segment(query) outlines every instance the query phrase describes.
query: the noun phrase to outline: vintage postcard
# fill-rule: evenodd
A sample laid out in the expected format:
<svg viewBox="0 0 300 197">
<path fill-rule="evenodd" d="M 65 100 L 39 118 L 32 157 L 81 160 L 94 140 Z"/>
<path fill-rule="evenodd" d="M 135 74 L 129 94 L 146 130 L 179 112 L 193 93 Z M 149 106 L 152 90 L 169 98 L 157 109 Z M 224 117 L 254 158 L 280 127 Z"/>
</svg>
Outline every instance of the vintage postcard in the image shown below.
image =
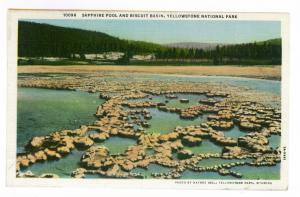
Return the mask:
<svg viewBox="0 0 300 197">
<path fill-rule="evenodd" d="M 227 13 L 183 12 L 37 10 L 10 10 L 8 14 L 8 80 L 7 177 L 7 184 L 13 186 L 76 186 L 210 189 L 246 189 L 287 190 L 288 110 L 288 13 Z"/>
</svg>

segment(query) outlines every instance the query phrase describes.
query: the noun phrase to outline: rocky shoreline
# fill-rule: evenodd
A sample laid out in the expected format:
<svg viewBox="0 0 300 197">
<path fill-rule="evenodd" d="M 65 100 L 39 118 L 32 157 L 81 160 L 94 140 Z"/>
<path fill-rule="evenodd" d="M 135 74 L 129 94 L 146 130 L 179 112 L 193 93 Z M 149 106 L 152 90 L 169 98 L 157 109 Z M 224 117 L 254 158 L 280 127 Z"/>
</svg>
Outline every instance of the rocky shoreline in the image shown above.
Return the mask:
<svg viewBox="0 0 300 197">
<path fill-rule="evenodd" d="M 248 94 L 237 95 L 237 87 L 220 87 L 220 85 L 214 85 L 185 82 L 175 84 L 166 82 L 140 81 L 97 80 L 104 76 L 83 76 L 69 75 L 57 79 L 50 77 L 27 77 L 18 80 L 18 86 L 23 87 L 32 87 L 56 89 L 81 90 L 93 93 L 99 93 L 100 97 L 106 100 L 103 104 L 97 107 L 95 115 L 99 119 L 90 125 L 81 125 L 79 129 L 56 131 L 45 136 L 37 136 L 31 139 L 25 148 L 27 152 L 17 155 L 16 164 L 17 177 L 37 177 L 25 168 L 39 162 L 62 159 L 76 149 L 85 151 L 80 160 L 80 168 L 74 170 L 70 176 L 76 178 L 83 178 L 89 174 L 112 178 L 145 178 L 145 174 L 132 172 L 138 168 L 147 169 L 150 164 L 155 164 L 170 168 L 167 173 L 151 173 L 152 178 L 158 178 L 171 179 L 180 178 L 184 171 L 189 170 L 197 173 L 206 172 L 215 172 L 223 176 L 231 176 L 237 178 L 243 178 L 243 174 L 230 169 L 236 166 L 273 166 L 281 162 L 281 154 L 280 147 L 274 149 L 269 146 L 269 136 L 274 135 L 281 135 L 281 111 L 258 102 L 265 97 L 256 98 L 254 93 L 251 98 Z M 208 114 L 207 121 L 197 125 L 177 126 L 173 131 L 166 134 L 154 133 L 147 133 L 144 129 L 152 126 L 148 123 L 152 118 L 149 108 L 155 108 L 164 112 L 177 114 L 181 119 L 193 119 L 203 114 Z M 164 103 L 151 100 L 155 96 L 163 96 L 168 100 L 178 99 L 177 94 L 191 95 L 203 95 L 207 99 L 200 99 L 198 104 L 183 109 L 168 106 L 168 102 Z M 134 139 L 138 142 L 134 146 L 129 146 L 125 152 L 112 155 L 107 147 L 96 145 L 115 136 Z M 186 147 L 201 147 L 203 141 L 208 141 L 222 148 L 222 152 L 215 154 L 210 153 L 200 154 L 194 153 Z M 233 162 L 206 167 L 200 166 L 199 161 L 217 157 L 226 160 L 241 160 Z M 236 137 L 227 137 L 225 133 L 235 126 L 246 132 L 244 136 Z M 38 177 L 49 178 L 57 178 L 57 175 L 46 172 Z M 147 97 L 148 101 L 138 101 Z M 187 98 L 182 103 L 189 103 Z M 150 149 L 153 154 L 147 154 Z"/>
</svg>

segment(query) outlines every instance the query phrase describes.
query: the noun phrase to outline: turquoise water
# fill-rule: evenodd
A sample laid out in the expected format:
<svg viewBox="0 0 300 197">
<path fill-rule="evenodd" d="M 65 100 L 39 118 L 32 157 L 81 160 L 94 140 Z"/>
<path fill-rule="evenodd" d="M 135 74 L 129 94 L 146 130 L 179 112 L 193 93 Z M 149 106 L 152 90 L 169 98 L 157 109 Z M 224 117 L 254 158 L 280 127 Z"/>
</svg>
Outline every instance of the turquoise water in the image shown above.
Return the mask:
<svg viewBox="0 0 300 197">
<path fill-rule="evenodd" d="M 175 94 L 179 97 L 178 98 L 170 99 L 171 98 L 166 98 L 165 95 L 157 96 L 152 96 L 151 99 L 152 97 L 151 101 L 148 97 L 140 99 L 132 99 L 128 102 L 146 101 L 150 101 L 154 102 L 165 103 L 167 107 L 173 107 L 183 109 L 187 108 L 192 106 L 199 105 L 199 100 L 206 98 L 208 98 L 204 95 L 186 94 Z M 187 103 L 182 103 L 181 104 L 180 99 L 187 99 L 190 101 Z"/>
<path fill-rule="evenodd" d="M 73 129 L 77 128 L 81 125 L 91 123 L 95 120 L 94 114 L 98 105 L 102 104 L 104 100 L 99 98 L 99 94 L 90 94 L 85 92 L 61 90 L 56 90 L 33 88 L 18 88 L 17 117 L 17 146 L 18 152 L 22 152 L 24 146 L 33 136 L 41 136 L 49 134 L 50 132 L 59 131 L 63 129 Z"/>
<path fill-rule="evenodd" d="M 132 81 L 150 81 L 154 80 L 167 81 L 172 81 L 183 82 L 187 81 L 194 82 L 209 82 L 235 86 L 244 87 L 259 91 L 271 93 L 275 95 L 280 96 L 281 92 L 281 81 L 273 80 L 260 79 L 241 77 L 219 76 L 201 76 L 179 75 L 156 74 L 134 73 L 118 72 L 114 72 L 114 75 L 109 76 L 109 75 L 104 78 L 99 78 L 100 81 L 104 80 L 119 81 L 129 80 Z M 47 76 L 59 78 L 69 74 L 39 74 L 39 76 Z M 33 74 L 22 74 L 17 77 L 30 76 L 37 76 L 37 74 L 31 75 Z M 74 75 L 73 73 L 69 75 Z"/>
<path fill-rule="evenodd" d="M 85 151 L 79 151 L 75 149 L 71 153 L 59 160 L 48 161 L 36 163 L 23 170 L 24 172 L 28 170 L 30 170 L 34 175 L 39 176 L 44 173 L 53 173 L 58 175 L 59 177 L 64 178 L 70 178 L 72 172 L 81 166 L 79 164 L 81 156 L 83 155 Z"/>
<path fill-rule="evenodd" d="M 216 145 L 210 141 L 208 140 L 202 140 L 202 141 L 201 145 L 190 147 L 186 146 L 185 149 L 191 150 L 194 154 L 211 153 L 219 153 L 221 154 L 223 148 L 220 146 Z"/>
<path fill-rule="evenodd" d="M 112 155 L 120 153 L 118 154 L 120 154 L 125 152 L 129 146 L 135 145 L 137 143 L 136 140 L 128 138 L 124 138 L 115 136 L 116 137 L 111 137 L 103 142 L 100 143 L 96 143 L 96 145 L 102 145 L 109 149 L 109 153 Z"/>
<path fill-rule="evenodd" d="M 275 148 L 280 147 L 281 137 L 282 136 L 276 135 L 272 135 L 268 138 L 269 142 L 269 146 L 273 148 L 273 149 L 277 149 Z"/>
<path fill-rule="evenodd" d="M 260 91 L 267 92 L 277 95 L 280 95 L 281 91 L 281 81 L 270 80 L 260 79 L 255 79 L 239 77 L 235 77 L 215 76 L 178 76 L 180 77 L 174 76 L 164 76 L 162 77 L 166 79 L 165 80 L 171 79 L 180 81 L 180 80 L 184 81 L 189 80 L 187 81 L 202 82 L 210 82 L 224 84 L 243 87 L 248 87 L 248 88 Z"/>
<path fill-rule="evenodd" d="M 228 85 L 244 87 L 264 92 L 272 93 L 272 94 L 280 96 L 281 92 L 281 81 L 272 80 L 258 79 L 241 77 L 219 76 L 196 76 L 178 75 L 156 74 L 131 73 L 130 74 L 122 73 L 121 74 L 125 75 L 117 80 L 129 80 L 138 81 L 153 80 L 170 81 L 174 81 L 181 82 L 179 81 L 204 82 L 208 82 L 224 84 Z M 111 76 L 111 80 L 116 80 L 116 78 Z"/>
<path fill-rule="evenodd" d="M 82 124 L 92 123 L 95 119 L 93 115 L 97 106 L 105 101 L 99 98 L 97 94 L 93 94 L 77 91 L 53 90 L 33 88 L 18 88 L 18 105 L 17 144 L 18 152 L 22 152 L 24 146 L 32 137 L 44 135 L 64 129 L 71 129 L 76 128 Z M 280 82 L 276 81 L 251 79 L 231 77 L 194 77 L 155 75 L 150 75 L 134 74 L 139 77 L 132 80 L 141 80 L 145 77 L 150 80 L 169 80 L 203 82 L 211 82 L 241 86 L 278 95 L 280 94 Z M 155 108 L 148 108 L 153 118 L 147 121 L 151 124 L 150 128 L 145 128 L 146 132 L 170 133 L 178 125 L 182 126 L 197 125 L 206 120 L 207 115 L 200 116 L 193 120 L 180 119 L 179 114 L 163 112 Z M 27 168 L 39 176 L 43 173 L 53 173 L 57 174 L 61 177 L 70 177 L 70 173 L 78 167 L 78 163 L 83 152 L 74 150 L 73 153 L 57 161 L 49 161 L 42 163 L 38 163 Z M 280 163 L 276 166 L 272 167 L 256 167 L 244 166 L 234 167 L 235 171 L 242 173 L 246 179 L 279 179 Z M 136 144 L 136 140 L 118 137 L 112 137 L 109 139 L 95 145 L 104 145 L 110 150 L 110 154 L 115 154 L 122 153 L 130 146 Z M 179 95 L 178 99 L 169 99 L 168 106 L 184 108 L 197 104 L 203 95 Z M 213 172 L 207 172 L 199 173 L 186 170 L 181 177 L 184 179 L 236 179 L 231 176 L 221 176 L 217 173 Z M 193 147 L 184 147 L 196 154 L 203 153 L 222 153 L 222 147 L 214 144 L 208 140 L 203 140 L 201 145 Z M 142 172 L 146 178 L 151 178 L 151 172 L 167 172 L 172 169 L 155 164 L 151 164 L 147 170 L 140 168 L 135 169 L 134 172 Z M 199 165 L 217 165 L 221 163 L 231 162 L 234 160 L 210 159 L 199 161 Z M 223 133 L 230 137 L 238 137 L 247 133 L 238 130 L 238 126 L 232 129 Z M 269 145 L 274 148 L 280 145 L 280 136 L 272 135 L 269 139 Z M 154 96 L 152 101 L 163 102 L 167 99 L 163 96 Z M 186 104 L 179 103 L 180 98 L 187 98 L 191 101 Z M 88 175 L 87 178 L 98 178 L 101 176 L 95 175 Z M 146 154 L 152 154 L 154 150 L 149 150 Z"/>
<path fill-rule="evenodd" d="M 175 128 L 177 126 L 181 126 L 198 125 L 206 119 L 206 115 L 202 115 L 193 120 L 185 119 L 181 119 L 178 114 L 174 113 L 165 112 L 161 111 L 156 108 L 150 108 L 146 110 L 148 110 L 152 116 L 152 119 L 151 119 L 147 121 L 150 125 L 150 127 L 149 128 L 145 128 L 145 131 L 149 133 L 167 133 L 172 132 Z"/>
<path fill-rule="evenodd" d="M 264 166 L 260 167 L 250 166 L 239 166 L 231 168 L 232 171 L 235 171 L 240 173 L 244 176 L 241 178 L 245 179 L 260 180 L 269 180 L 280 179 L 280 164 L 275 165 L 277 166 Z"/>
<path fill-rule="evenodd" d="M 238 126 L 234 126 L 233 128 L 228 131 L 224 131 L 224 135 L 227 137 L 230 137 L 237 138 L 241 136 L 243 136 L 247 134 L 247 132 L 244 132 L 240 130 Z"/>
</svg>

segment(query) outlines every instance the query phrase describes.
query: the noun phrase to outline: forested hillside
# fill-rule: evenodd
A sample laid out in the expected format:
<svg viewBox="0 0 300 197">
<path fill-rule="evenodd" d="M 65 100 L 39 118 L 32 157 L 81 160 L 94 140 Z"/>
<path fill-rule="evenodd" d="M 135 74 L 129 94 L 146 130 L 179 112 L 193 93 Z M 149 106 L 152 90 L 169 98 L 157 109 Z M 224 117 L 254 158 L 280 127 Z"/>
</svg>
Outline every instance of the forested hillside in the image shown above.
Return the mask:
<svg viewBox="0 0 300 197">
<path fill-rule="evenodd" d="M 29 56 L 33 57 L 37 56 L 60 57 L 69 57 L 71 53 L 77 53 L 81 54 L 92 53 L 97 53 L 111 51 L 132 51 L 133 53 L 140 52 L 145 52 L 143 53 L 151 52 L 161 46 L 159 45 L 150 43 L 133 41 L 124 40 L 99 32 L 90 31 L 78 29 L 61 27 L 44 24 L 20 21 L 19 24 L 18 40 L 19 52 L 18 50 L 19 56 Z"/>
<path fill-rule="evenodd" d="M 56 57 L 71 58 L 73 54 L 79 54 L 83 61 L 85 58 L 84 54 L 93 54 L 109 52 L 121 52 L 125 54 L 126 61 L 117 61 L 113 63 L 120 62 L 130 64 L 130 58 L 135 55 L 153 54 L 156 58 L 151 60 L 152 63 L 159 62 L 177 62 L 182 63 L 187 62 L 193 64 L 211 64 L 215 65 L 224 64 L 281 64 L 281 39 L 275 39 L 263 42 L 217 46 L 213 49 L 206 50 L 194 48 L 175 48 L 165 46 L 158 44 L 145 42 L 141 41 L 127 40 L 111 36 L 107 34 L 99 32 L 70 28 L 60 27 L 46 24 L 42 24 L 30 22 L 20 21 L 18 35 L 18 57 Z"/>
</svg>

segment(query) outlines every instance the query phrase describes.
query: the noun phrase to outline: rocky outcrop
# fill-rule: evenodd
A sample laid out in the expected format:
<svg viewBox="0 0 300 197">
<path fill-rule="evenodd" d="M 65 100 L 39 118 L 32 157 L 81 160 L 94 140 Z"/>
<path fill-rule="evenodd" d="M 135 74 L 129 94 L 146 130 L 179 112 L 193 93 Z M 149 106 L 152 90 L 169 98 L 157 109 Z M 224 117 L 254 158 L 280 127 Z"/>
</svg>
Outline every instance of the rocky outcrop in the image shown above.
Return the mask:
<svg viewBox="0 0 300 197">
<path fill-rule="evenodd" d="M 71 177 L 76 178 L 85 178 L 85 173 L 88 171 L 84 168 L 77 168 L 76 170 L 72 172 Z"/>
<path fill-rule="evenodd" d="M 232 146 L 234 147 L 226 146 L 223 148 L 222 155 L 225 158 L 239 158 L 249 154 L 249 152 L 245 150 L 238 146 Z"/>
<path fill-rule="evenodd" d="M 266 145 L 268 145 L 268 139 L 263 135 L 259 133 L 251 133 L 243 137 L 239 137 L 238 140 L 238 142 L 239 146 L 244 147 L 251 150 L 251 151 L 260 152 L 270 152 L 270 147 Z"/>
<path fill-rule="evenodd" d="M 101 92 L 100 97 L 106 100 L 103 104 L 97 107 L 95 115 L 97 119 L 93 124 L 80 126 L 78 129 L 57 131 L 45 136 L 33 137 L 26 147 L 26 153 L 17 155 L 17 177 L 25 176 L 20 170 L 36 163 L 52 159 L 59 159 L 71 153 L 74 148 L 86 150 L 80 161 L 81 167 L 72 172 L 71 176 L 75 178 L 84 178 L 86 174 L 94 174 L 102 177 L 121 178 L 143 178 L 145 174 L 132 172 L 136 167 L 146 168 L 151 164 L 155 164 L 170 168 L 167 172 L 150 174 L 154 178 L 162 178 L 169 179 L 179 178 L 185 170 L 190 170 L 198 173 L 212 171 L 224 176 L 242 177 L 240 173 L 230 170 L 235 166 L 249 165 L 258 166 L 273 166 L 280 162 L 280 149 L 271 149 L 268 145 L 268 137 L 281 134 L 281 112 L 272 108 L 256 102 L 247 100 L 261 100 L 261 98 L 255 99 L 247 92 L 240 97 L 237 93 L 241 88 L 205 83 L 194 83 L 182 81 L 179 83 L 175 81 L 150 81 L 137 80 L 132 83 L 125 80 L 102 80 L 98 72 L 88 78 L 82 77 L 76 80 L 70 75 L 67 80 L 62 78 L 55 81 L 50 78 L 46 79 L 20 79 L 20 86 L 33 87 L 60 88 L 73 90 L 78 89 L 91 92 Z M 148 133 L 142 128 L 151 126 L 148 121 L 152 118 L 152 114 L 146 109 L 151 107 L 169 113 L 174 113 L 184 119 L 193 119 L 203 115 L 208 117 L 195 125 L 183 127 L 178 126 L 171 132 L 166 134 Z M 101 142 L 113 136 L 137 139 L 137 143 L 120 154 L 109 154 L 109 150 L 104 147 L 95 146 L 94 142 Z M 188 107 L 183 109 L 169 106 L 169 99 L 178 99 L 178 94 L 185 95 L 187 99 L 190 94 L 207 97 L 200 100 L 198 105 Z M 223 147 L 223 151 L 219 154 L 203 153 L 195 154 L 182 146 L 201 146 L 202 140 L 209 140 L 213 143 Z M 231 159 L 247 159 L 247 162 L 238 161 L 205 167 L 198 164 L 201 160 L 210 158 Z M 240 137 L 227 137 L 223 134 L 234 126 L 238 126 L 242 131 L 250 131 L 247 135 Z M 162 97 L 161 102 L 155 102 L 157 97 Z M 36 177 L 35 175 L 28 173 L 27 177 Z M 182 100 L 178 102 L 186 102 L 189 100 Z M 52 175 L 46 174 L 50 179 Z"/>
<path fill-rule="evenodd" d="M 177 139 L 178 139 L 179 135 L 177 132 L 170 132 L 172 133 L 165 134 L 161 134 L 158 138 L 158 139 L 160 142 L 173 141 Z"/>
<path fill-rule="evenodd" d="M 46 173 L 42 174 L 38 177 L 43 178 L 59 178 L 59 176 L 55 174 L 51 173 Z"/>
<path fill-rule="evenodd" d="M 216 130 L 223 131 L 229 130 L 233 128 L 234 126 L 233 122 L 231 121 L 221 121 L 213 120 L 215 121 L 210 121 L 205 124 L 207 124 L 211 127 Z"/>
<path fill-rule="evenodd" d="M 241 121 L 243 122 L 240 122 L 239 127 L 241 130 L 250 131 L 257 131 L 261 129 L 261 125 L 259 124 L 257 124 L 245 121 Z"/>
<path fill-rule="evenodd" d="M 47 156 L 48 159 L 57 160 L 55 159 L 60 159 L 61 157 L 61 155 L 57 152 L 55 150 L 51 150 L 46 148 L 44 151 Z"/>
<path fill-rule="evenodd" d="M 135 163 L 129 160 L 125 159 L 123 160 L 121 160 L 117 161 L 118 165 L 120 166 L 123 171 L 129 172 L 134 168 L 136 167 Z"/>
<path fill-rule="evenodd" d="M 223 135 L 225 134 L 222 132 L 213 131 L 212 133 L 211 131 L 211 136 L 210 140 L 215 143 L 222 146 L 236 146 L 237 144 L 237 139 L 231 137 L 227 137 Z"/>
<path fill-rule="evenodd" d="M 188 159 L 192 157 L 193 155 L 192 151 L 185 149 L 180 151 L 179 151 L 177 155 L 178 158 L 182 160 L 184 159 Z"/>
<path fill-rule="evenodd" d="M 88 137 L 76 137 L 74 140 L 74 142 L 75 146 L 79 149 L 85 149 L 91 147 L 94 143 L 95 142 Z"/>
<path fill-rule="evenodd" d="M 106 147 L 102 146 L 96 147 L 97 146 L 92 146 L 92 147 L 88 149 L 81 159 L 81 164 L 86 167 L 84 168 L 91 169 L 95 169 L 107 167 L 111 165 L 112 165 L 112 163 L 110 164 L 106 161 L 106 157 L 108 157 L 109 153 L 108 149 Z"/>
<path fill-rule="evenodd" d="M 41 150 L 37 152 L 34 154 L 34 155 L 36 159 L 36 161 L 46 161 L 47 159 L 48 158 L 46 153 L 44 152 L 46 151 Z"/>
<path fill-rule="evenodd" d="M 203 113 L 201 112 L 205 109 L 204 108 L 203 106 L 193 106 L 191 107 L 190 107 L 186 109 L 180 111 L 180 117 L 184 119 L 192 119 L 197 117 Z"/>
<path fill-rule="evenodd" d="M 136 145 L 138 146 L 132 146 L 127 149 L 125 153 L 126 158 L 133 162 L 135 162 L 141 160 L 145 157 L 146 153 L 145 152 L 145 146 L 141 145 Z M 150 146 L 152 145 L 150 144 L 149 144 Z"/>
<path fill-rule="evenodd" d="M 159 104 L 154 102 L 148 101 L 144 101 L 146 102 L 123 102 L 122 105 L 130 108 L 144 108 L 155 107 Z"/>
<path fill-rule="evenodd" d="M 90 134 L 89 137 L 90 138 L 95 142 L 102 142 L 109 138 L 110 137 L 108 133 L 103 132 L 101 133 Z"/>
<path fill-rule="evenodd" d="M 183 127 L 178 126 L 175 128 L 175 132 L 176 132 L 181 136 L 189 135 L 190 136 L 202 138 L 210 138 L 210 133 L 212 130 L 213 129 L 206 128 L 200 127 L 202 126 L 198 126 L 192 125 L 194 126 L 188 126 L 183 128 Z"/>
<path fill-rule="evenodd" d="M 61 155 L 65 155 L 70 153 L 71 151 L 71 149 L 67 146 L 62 146 L 57 148 L 57 152 Z"/>
<path fill-rule="evenodd" d="M 17 172 L 16 176 L 20 178 L 35 178 L 36 177 L 31 171 L 27 171 L 23 173 L 21 172 Z"/>
<path fill-rule="evenodd" d="M 198 137 L 188 136 L 189 135 L 185 136 L 182 138 L 182 143 L 187 146 L 196 146 L 201 144 L 202 143 L 202 139 Z"/>
<path fill-rule="evenodd" d="M 41 148 L 42 147 L 45 140 L 45 137 L 43 136 L 39 137 L 33 137 L 29 142 L 26 147 L 27 149 L 32 150 L 37 150 Z"/>
</svg>

